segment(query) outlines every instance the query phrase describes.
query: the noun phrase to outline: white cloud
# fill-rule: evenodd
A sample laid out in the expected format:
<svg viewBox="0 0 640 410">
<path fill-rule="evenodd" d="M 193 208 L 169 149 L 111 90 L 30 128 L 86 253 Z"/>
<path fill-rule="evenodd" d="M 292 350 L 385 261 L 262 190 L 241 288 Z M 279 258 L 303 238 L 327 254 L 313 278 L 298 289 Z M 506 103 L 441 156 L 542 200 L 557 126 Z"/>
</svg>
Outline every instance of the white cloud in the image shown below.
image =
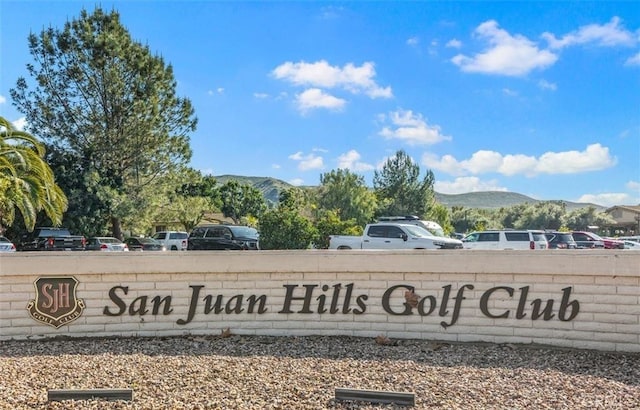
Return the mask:
<svg viewBox="0 0 640 410">
<path fill-rule="evenodd" d="M 437 155 L 427 152 L 422 155 L 421 163 L 426 166 L 430 169 L 438 170 L 450 175 L 464 175 L 466 172 L 461 167 L 459 163 L 456 158 L 451 155 L 445 155 L 439 158 Z"/>
<path fill-rule="evenodd" d="M 328 20 L 336 19 L 341 17 L 345 10 L 344 7 L 340 6 L 325 6 L 327 7 L 322 7 L 321 10 L 320 18 Z"/>
<path fill-rule="evenodd" d="M 0 104 L 5 104 L 6 102 L 6 98 L 2 95 L 0 95 Z"/>
<path fill-rule="evenodd" d="M 271 168 L 274 169 L 279 169 L 282 167 L 278 164 L 275 164 L 275 163 L 271 165 Z"/>
<path fill-rule="evenodd" d="M 640 52 L 638 52 L 638 53 L 631 57 L 626 60 L 625 63 L 626 66 L 640 66 Z"/>
<path fill-rule="evenodd" d="M 418 46 L 420 41 L 418 37 L 414 36 L 414 37 L 409 38 L 406 42 L 407 45 L 415 47 L 416 46 Z"/>
<path fill-rule="evenodd" d="M 265 93 L 259 93 L 257 92 L 253 94 L 254 98 L 259 99 L 265 99 L 269 97 L 269 94 Z"/>
<path fill-rule="evenodd" d="M 626 184 L 626 186 L 629 190 L 634 191 L 640 198 L 640 181 L 628 181 Z"/>
<path fill-rule="evenodd" d="M 346 64 L 342 67 L 329 65 L 327 61 L 323 60 L 313 63 L 308 63 L 303 61 L 298 63 L 286 62 L 275 68 L 271 73 L 275 78 L 287 81 L 297 86 L 314 87 L 318 87 L 328 89 L 337 88 L 341 88 L 355 94 L 362 92 L 372 98 L 389 98 L 393 96 L 392 91 L 390 87 L 382 87 L 377 84 L 374 79 L 376 75 L 375 66 L 373 62 L 366 62 L 362 65 L 358 67 L 351 63 Z"/>
<path fill-rule="evenodd" d="M 625 186 L 629 192 L 629 199 L 624 202 L 620 202 L 618 205 L 621 203 L 631 205 L 640 205 L 640 181 L 632 181 L 634 180 L 626 182 Z"/>
<path fill-rule="evenodd" d="M 429 44 L 429 46 L 428 50 L 429 54 L 435 56 L 438 54 L 438 50 L 439 42 L 437 39 L 433 39 Z"/>
<path fill-rule="evenodd" d="M 324 166 L 322 157 L 311 154 L 305 155 L 301 152 L 297 152 L 289 156 L 288 158 L 298 162 L 298 169 L 302 171 L 306 171 L 314 169 L 322 169 Z"/>
<path fill-rule="evenodd" d="M 518 96 L 518 92 L 510 89 L 508 88 L 503 88 L 502 91 L 506 96 L 514 97 Z"/>
<path fill-rule="evenodd" d="M 360 161 L 361 155 L 355 150 L 351 150 L 346 153 L 339 156 L 338 161 L 337 167 L 340 169 L 348 169 L 354 171 L 360 171 L 360 172 L 373 170 L 375 166 Z"/>
<path fill-rule="evenodd" d="M 223 94 L 224 92 L 224 88 L 220 87 L 218 87 L 215 91 L 213 90 L 208 90 L 207 94 L 210 95 Z"/>
<path fill-rule="evenodd" d="M 615 46 L 634 46 L 637 42 L 635 35 L 631 32 L 625 29 L 620 23 L 621 21 L 619 17 L 613 17 L 610 22 L 604 25 L 593 24 L 580 27 L 578 30 L 565 35 L 561 39 L 557 39 L 552 33 L 546 32 L 541 35 L 548 42 L 550 47 L 554 49 L 559 49 L 570 46 L 584 44 L 594 44 L 598 46 L 608 47 Z"/>
<path fill-rule="evenodd" d="M 390 157 L 391 156 L 386 156 L 384 157 L 376 163 L 375 168 L 375 169 L 380 171 L 381 170 L 383 169 Z"/>
<path fill-rule="evenodd" d="M 411 145 L 426 144 L 433 144 L 452 139 L 450 136 L 443 135 L 439 126 L 435 125 L 429 125 L 422 116 L 421 114 L 415 114 L 410 110 L 407 111 L 401 110 L 389 113 L 389 119 L 393 125 L 383 127 L 379 134 L 385 138 L 390 139 L 397 139 L 405 142 Z"/>
<path fill-rule="evenodd" d="M 461 177 L 456 179 L 453 181 L 436 181 L 434 184 L 434 191 L 445 194 L 456 194 L 472 192 L 495 191 L 507 191 L 506 188 L 499 185 L 498 181 L 494 180 L 486 181 L 482 181 L 476 177 Z"/>
<path fill-rule="evenodd" d="M 599 170 L 611 167 L 617 163 L 616 159 L 610 156 L 608 148 L 598 144 L 590 144 L 584 151 L 549 152 L 544 154 L 538 159 L 537 170 L 540 173 L 555 174 L 561 174 L 576 173 Z"/>
<path fill-rule="evenodd" d="M 20 131 L 24 131 L 26 127 L 27 123 L 25 116 L 18 119 L 19 120 L 12 121 L 12 124 L 15 129 Z"/>
<path fill-rule="evenodd" d="M 557 90 L 557 86 L 555 83 L 551 83 L 545 80 L 541 80 L 538 82 L 538 86 L 542 89 L 545 89 L 555 91 Z"/>
<path fill-rule="evenodd" d="M 304 113 L 312 109 L 323 108 L 333 110 L 339 110 L 343 108 L 346 103 L 345 99 L 341 99 L 325 93 L 321 90 L 317 88 L 313 88 L 304 91 L 300 94 L 296 95 L 296 102 L 299 110 Z"/>
<path fill-rule="evenodd" d="M 532 176 L 535 174 L 531 171 L 537 166 L 537 162 L 536 157 L 519 154 L 514 155 L 506 155 L 502 158 L 502 162 L 498 168 L 498 172 L 504 175 L 509 176 L 521 174 L 528 176 Z"/>
<path fill-rule="evenodd" d="M 290 184 L 294 186 L 299 186 L 303 185 L 304 181 L 303 179 L 299 178 L 295 178 L 293 179 L 288 181 L 289 183 Z"/>
<path fill-rule="evenodd" d="M 535 69 L 542 69 L 554 64 L 558 58 L 555 54 L 547 50 L 540 50 L 535 43 L 521 35 L 512 36 L 506 31 L 499 28 L 496 21 L 491 20 L 483 23 L 475 29 L 476 36 L 487 41 L 490 45 L 484 52 L 476 54 L 472 57 L 461 54 L 457 55 L 450 60 L 465 72 L 471 72 L 512 76 L 518 76 L 525 75 Z"/>
<path fill-rule="evenodd" d="M 574 202 L 591 203 L 603 206 L 608 207 L 616 205 L 626 204 L 630 203 L 631 196 L 625 193 L 603 193 L 599 194 L 587 194 L 583 195 Z"/>
<path fill-rule="evenodd" d="M 448 48 L 454 48 L 458 49 L 462 47 L 462 43 L 460 40 L 454 39 L 452 39 L 448 41 L 445 46 Z"/>
<path fill-rule="evenodd" d="M 514 155 L 510 154 L 504 155 L 495 151 L 481 150 L 474 153 L 469 159 L 460 161 L 450 155 L 439 157 L 430 153 L 423 154 L 422 164 L 430 168 L 444 172 L 451 175 L 473 175 L 489 173 L 497 173 L 508 176 L 517 175 L 524 175 L 530 177 L 540 174 L 573 174 L 606 169 L 616 164 L 616 158 L 611 156 L 608 148 L 598 144 L 591 144 L 583 151 L 546 152 L 538 158 L 520 154 Z"/>
</svg>

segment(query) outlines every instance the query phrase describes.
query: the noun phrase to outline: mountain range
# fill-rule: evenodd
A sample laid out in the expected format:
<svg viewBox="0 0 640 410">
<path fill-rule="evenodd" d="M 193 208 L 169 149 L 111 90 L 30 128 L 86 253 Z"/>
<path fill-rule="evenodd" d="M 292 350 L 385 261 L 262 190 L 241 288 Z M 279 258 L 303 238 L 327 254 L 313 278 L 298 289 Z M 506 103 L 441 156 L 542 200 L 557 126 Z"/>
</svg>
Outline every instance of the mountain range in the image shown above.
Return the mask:
<svg viewBox="0 0 640 410">
<path fill-rule="evenodd" d="M 539 202 L 545 202 L 551 200 L 538 200 L 525 195 L 513 192 L 499 191 L 484 191 L 482 192 L 472 192 L 460 194 L 444 194 L 436 192 L 435 195 L 438 202 L 447 207 L 459 206 L 467 208 L 484 209 L 495 209 L 527 203 L 533 204 Z M 261 191 L 266 200 L 273 203 L 277 203 L 281 191 L 294 187 L 295 186 L 276 178 L 266 177 L 243 176 L 233 175 L 214 176 L 221 185 L 230 180 L 235 180 L 242 184 L 249 184 Z M 561 201 L 565 203 L 568 211 L 580 208 L 593 207 L 598 211 L 604 211 L 606 207 L 591 203 L 581 203 L 568 201 L 560 199 L 555 199 L 552 201 Z M 313 189 L 318 186 L 301 186 L 297 188 L 308 189 Z"/>
</svg>

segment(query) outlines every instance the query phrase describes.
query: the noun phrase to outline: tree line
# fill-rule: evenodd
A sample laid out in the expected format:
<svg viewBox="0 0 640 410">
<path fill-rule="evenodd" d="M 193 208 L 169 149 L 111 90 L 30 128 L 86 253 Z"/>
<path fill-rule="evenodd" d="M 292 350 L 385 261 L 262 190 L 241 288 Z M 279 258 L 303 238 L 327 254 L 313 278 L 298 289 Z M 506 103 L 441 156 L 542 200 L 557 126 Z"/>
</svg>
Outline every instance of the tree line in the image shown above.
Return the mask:
<svg viewBox="0 0 640 410">
<path fill-rule="evenodd" d="M 173 68 L 145 45 L 131 38 L 117 11 L 106 12 L 97 6 L 92 13 L 84 10 L 61 29 L 50 27 L 29 35 L 28 43 L 32 61 L 25 66 L 30 79 L 20 77 L 10 92 L 13 104 L 26 118 L 28 132 L 16 130 L 5 118 L 0 121 L 0 228 L 14 237 L 39 225 L 63 225 L 76 233 L 88 236 L 110 235 L 121 238 L 126 234 L 150 234 L 155 224 L 176 225 L 188 231 L 201 222 L 207 213 L 220 212 L 235 222 L 257 227 L 261 233 L 261 246 L 265 249 L 298 249 L 327 246 L 329 234 L 360 234 L 364 225 L 382 215 L 414 215 L 438 222 L 449 232 L 499 227 L 567 229 L 601 224 L 606 216 L 590 209 L 567 212 L 563 204 L 554 202 L 520 205 L 493 211 L 455 207 L 449 209 L 435 201 L 433 174 L 429 169 L 423 174 L 417 164 L 402 149 L 389 158 L 381 169 L 374 171 L 373 188 L 367 187 L 362 176 L 345 169 L 337 169 L 320 175 L 320 185 L 314 189 L 291 188 L 281 192 L 278 204 L 269 204 L 255 187 L 232 180 L 224 184 L 188 166 L 192 153 L 188 136 L 198 127 L 195 111 L 189 99 L 177 95 Z"/>
</svg>

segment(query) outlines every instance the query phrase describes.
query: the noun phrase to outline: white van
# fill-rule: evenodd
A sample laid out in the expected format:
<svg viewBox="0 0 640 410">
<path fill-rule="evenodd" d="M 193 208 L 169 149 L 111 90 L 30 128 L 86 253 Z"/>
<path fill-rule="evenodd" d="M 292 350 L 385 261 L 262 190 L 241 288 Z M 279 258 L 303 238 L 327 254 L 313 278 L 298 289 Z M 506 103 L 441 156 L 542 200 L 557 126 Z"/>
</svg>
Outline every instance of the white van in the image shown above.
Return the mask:
<svg viewBox="0 0 640 410">
<path fill-rule="evenodd" d="M 161 231 L 155 233 L 152 238 L 160 242 L 164 245 L 166 250 L 175 250 L 186 251 L 188 246 L 188 233 L 179 231 Z"/>
<path fill-rule="evenodd" d="M 419 226 L 427 230 L 435 236 L 442 237 L 447 237 L 444 232 L 443 228 L 436 222 L 433 221 L 421 220 L 416 216 L 384 216 L 378 218 L 378 222 L 397 222 L 405 224 L 410 224 L 414 225 Z"/>
<path fill-rule="evenodd" d="M 533 250 L 548 249 L 548 243 L 544 231 L 532 230 L 488 230 L 486 231 L 472 232 L 462 239 L 464 249 L 501 250 L 516 250 L 529 249 Z"/>
</svg>

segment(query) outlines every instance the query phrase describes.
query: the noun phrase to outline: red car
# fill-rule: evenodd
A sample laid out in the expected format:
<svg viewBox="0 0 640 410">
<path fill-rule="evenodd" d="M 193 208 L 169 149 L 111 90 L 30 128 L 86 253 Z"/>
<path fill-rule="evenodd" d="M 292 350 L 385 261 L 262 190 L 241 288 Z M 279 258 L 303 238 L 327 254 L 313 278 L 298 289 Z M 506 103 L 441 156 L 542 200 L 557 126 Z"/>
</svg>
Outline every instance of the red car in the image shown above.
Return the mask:
<svg viewBox="0 0 640 410">
<path fill-rule="evenodd" d="M 596 234 L 591 232 L 585 231 L 573 231 L 572 235 L 579 248 L 591 248 L 618 249 L 624 249 L 624 241 L 613 239 L 607 238 L 603 238 Z"/>
<path fill-rule="evenodd" d="M 625 242 L 622 240 L 611 238 L 603 238 L 604 244 L 606 249 L 625 249 Z"/>
</svg>

